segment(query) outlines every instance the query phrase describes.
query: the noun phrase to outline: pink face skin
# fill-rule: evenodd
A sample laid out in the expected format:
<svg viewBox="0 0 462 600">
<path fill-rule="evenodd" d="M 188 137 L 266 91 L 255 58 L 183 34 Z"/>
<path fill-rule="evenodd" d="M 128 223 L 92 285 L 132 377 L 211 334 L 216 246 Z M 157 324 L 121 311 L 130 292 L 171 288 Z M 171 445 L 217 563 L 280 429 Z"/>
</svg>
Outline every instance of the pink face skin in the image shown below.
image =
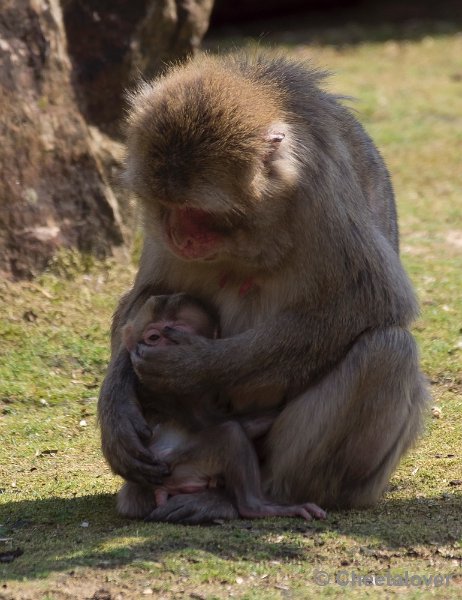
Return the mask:
<svg viewBox="0 0 462 600">
<path fill-rule="evenodd" d="M 179 331 L 188 334 L 197 335 L 212 339 L 216 338 L 218 334 L 218 328 L 206 311 L 195 306 L 186 305 L 180 308 L 176 314 L 172 316 L 151 314 L 152 321 L 147 321 L 145 312 L 151 310 L 151 307 L 142 308 L 144 312 L 139 316 L 141 323 L 137 323 L 137 319 L 126 324 L 123 331 L 123 342 L 126 348 L 130 352 L 135 351 L 138 343 L 152 347 L 161 348 L 176 344 L 168 336 L 166 329 Z"/>
<path fill-rule="evenodd" d="M 186 260 L 204 259 L 211 259 L 216 255 L 223 241 L 224 236 L 216 228 L 212 216 L 208 213 L 199 209 L 187 208 L 174 208 L 169 211 L 165 221 L 165 239 L 168 246 L 174 254 Z"/>
<path fill-rule="evenodd" d="M 216 328 L 209 317 L 206 312 L 194 306 L 183 306 L 178 311 L 173 318 L 160 317 L 160 320 L 151 322 L 146 325 L 142 334 L 140 341 L 146 345 L 153 347 L 163 347 L 171 345 L 175 343 L 166 336 L 163 329 L 167 328 L 174 329 L 178 331 L 194 335 L 198 335 L 216 339 L 217 333 Z"/>
<path fill-rule="evenodd" d="M 159 347 L 174 345 L 174 342 L 169 339 L 163 333 L 164 328 L 167 327 L 187 333 L 192 334 L 196 333 L 192 325 L 178 321 L 167 320 L 165 321 L 161 321 L 149 324 L 143 333 L 142 342 L 148 346 Z"/>
</svg>

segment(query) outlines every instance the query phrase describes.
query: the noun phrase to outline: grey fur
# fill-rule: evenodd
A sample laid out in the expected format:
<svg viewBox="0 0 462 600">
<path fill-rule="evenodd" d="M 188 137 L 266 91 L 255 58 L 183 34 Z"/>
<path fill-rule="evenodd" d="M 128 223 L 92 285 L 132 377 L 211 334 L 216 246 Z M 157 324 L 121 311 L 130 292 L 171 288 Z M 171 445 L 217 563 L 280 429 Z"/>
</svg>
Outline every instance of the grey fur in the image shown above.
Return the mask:
<svg viewBox="0 0 462 600">
<path fill-rule="evenodd" d="M 155 359 L 148 351 L 138 367 L 145 386 L 169 388 L 178 393 L 204 390 L 209 385 L 225 389 L 234 386 L 283 386 L 287 405 L 269 433 L 263 474 L 266 489 L 276 501 L 313 501 L 325 506 L 363 506 L 377 501 L 398 461 L 419 434 L 428 395 L 409 328 L 418 311 L 416 299 L 399 257 L 395 203 L 388 173 L 379 152 L 354 116 L 332 95 L 318 88 L 322 75 L 306 66 L 277 56 L 259 54 L 196 59 L 134 95 L 128 130 L 127 182 L 138 195 L 145 213 L 145 244 L 134 288 L 121 300 L 113 322 L 113 359 L 101 393 L 99 407 L 104 454 L 115 471 L 127 478 L 141 482 L 159 477 L 155 464 L 151 469 L 134 432 L 144 432 L 143 416 L 135 414 L 130 385 L 130 368 L 120 355 L 120 328 L 151 294 L 185 292 L 212 303 L 220 314 L 223 339 L 207 340 L 207 345 L 172 348 Z M 180 201 L 195 207 L 219 207 L 218 213 L 234 228 L 218 261 L 186 261 L 169 251 L 162 236 L 162 215 Z M 158 184 L 159 138 L 156 122 L 159 98 L 169 109 L 169 136 L 188 112 L 188 96 L 202 104 L 190 114 L 205 114 L 212 106 L 214 89 L 220 89 L 220 123 L 211 120 L 188 124 L 189 130 L 212 136 L 217 143 L 209 148 L 210 168 L 202 161 L 208 146 L 201 146 L 201 162 L 190 169 L 178 148 L 174 166 L 182 171 L 174 186 Z M 238 110 L 249 129 L 248 140 L 238 142 L 247 161 L 226 160 L 226 148 L 232 143 L 234 122 L 226 116 Z M 273 130 L 284 135 L 269 160 L 256 133 Z M 239 281 L 251 276 L 256 284 L 244 298 L 239 295 Z M 223 270 L 230 273 L 230 284 L 218 285 Z M 150 140 L 156 141 L 156 158 L 149 155 Z M 130 415 L 126 414 L 126 396 L 131 398 Z M 182 84 L 189 90 L 189 96 L 178 91 Z M 168 197 L 155 192 L 175 189 Z M 226 131 L 222 145 L 216 133 Z"/>
</svg>

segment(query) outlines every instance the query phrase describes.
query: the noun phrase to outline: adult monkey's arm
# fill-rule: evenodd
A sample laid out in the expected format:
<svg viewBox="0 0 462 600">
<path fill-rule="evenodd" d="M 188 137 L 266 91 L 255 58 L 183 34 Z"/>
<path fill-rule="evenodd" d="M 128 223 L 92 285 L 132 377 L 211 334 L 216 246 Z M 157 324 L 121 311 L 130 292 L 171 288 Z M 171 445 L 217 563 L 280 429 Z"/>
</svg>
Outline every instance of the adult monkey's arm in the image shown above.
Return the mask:
<svg viewBox="0 0 462 600">
<path fill-rule="evenodd" d="M 136 313 L 148 297 L 158 292 L 157 286 L 150 285 L 139 288 L 135 287 L 121 299 L 113 319 L 111 338 L 112 357 L 100 392 L 98 404 L 98 414 L 101 430 L 102 447 L 104 455 L 114 472 L 129 480 L 143 484 L 150 483 L 159 484 L 168 471 L 164 463 L 156 463 L 146 446 L 150 440 L 152 432 L 143 415 L 136 392 L 137 379 L 130 358 L 129 352 L 121 343 L 121 328 L 131 315 Z"/>
</svg>

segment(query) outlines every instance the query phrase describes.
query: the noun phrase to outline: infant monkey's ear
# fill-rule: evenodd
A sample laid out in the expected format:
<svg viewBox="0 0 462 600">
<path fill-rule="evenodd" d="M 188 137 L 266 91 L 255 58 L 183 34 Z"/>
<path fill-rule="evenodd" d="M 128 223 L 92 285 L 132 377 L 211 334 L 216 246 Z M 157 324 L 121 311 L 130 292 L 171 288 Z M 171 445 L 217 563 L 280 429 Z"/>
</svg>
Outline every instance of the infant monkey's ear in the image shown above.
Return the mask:
<svg viewBox="0 0 462 600">
<path fill-rule="evenodd" d="M 123 343 L 128 351 L 131 352 L 135 349 L 137 341 L 134 334 L 134 328 L 132 323 L 127 323 L 122 330 L 122 339 Z"/>
</svg>

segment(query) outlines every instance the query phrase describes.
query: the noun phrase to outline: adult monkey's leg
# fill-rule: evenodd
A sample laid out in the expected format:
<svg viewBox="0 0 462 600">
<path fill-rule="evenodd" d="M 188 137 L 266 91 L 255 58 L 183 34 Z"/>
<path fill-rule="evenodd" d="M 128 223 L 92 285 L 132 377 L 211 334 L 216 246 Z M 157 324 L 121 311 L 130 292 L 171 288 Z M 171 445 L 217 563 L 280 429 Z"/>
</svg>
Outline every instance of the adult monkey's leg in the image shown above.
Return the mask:
<svg viewBox="0 0 462 600">
<path fill-rule="evenodd" d="M 371 331 L 363 334 L 340 363 L 318 383 L 288 405 L 270 431 L 267 442 L 268 454 L 264 472 L 265 486 L 270 495 L 278 500 L 298 502 L 308 499 L 323 506 L 353 507 L 370 505 L 379 498 L 400 458 L 415 440 L 422 427 L 422 414 L 428 399 L 426 387 L 418 366 L 418 355 L 414 339 L 408 331 L 397 327 Z"/>
</svg>

